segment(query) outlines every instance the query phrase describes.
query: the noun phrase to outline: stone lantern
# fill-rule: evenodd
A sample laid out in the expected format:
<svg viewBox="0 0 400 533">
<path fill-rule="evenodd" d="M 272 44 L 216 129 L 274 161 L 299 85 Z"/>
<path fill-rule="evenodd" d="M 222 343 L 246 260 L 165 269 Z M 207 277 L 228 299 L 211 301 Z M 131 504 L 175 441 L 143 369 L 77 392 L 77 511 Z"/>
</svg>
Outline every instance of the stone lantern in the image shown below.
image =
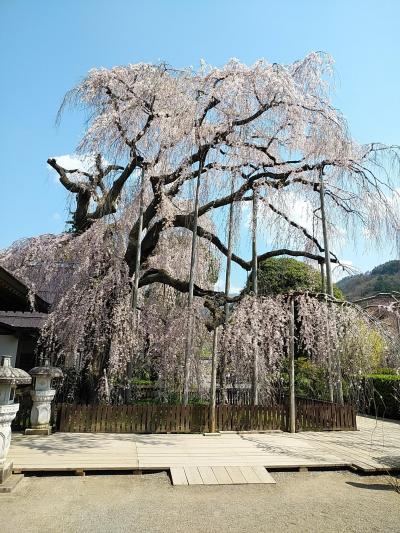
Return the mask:
<svg viewBox="0 0 400 533">
<path fill-rule="evenodd" d="M 50 422 L 51 410 L 51 403 L 55 395 L 56 390 L 51 387 L 53 379 L 60 378 L 64 375 L 60 368 L 50 366 L 49 362 L 47 359 L 44 365 L 31 369 L 29 373 L 32 377 L 33 381 L 31 393 L 32 403 L 33 401 L 30 420 L 31 424 L 31 428 L 25 430 L 25 435 L 49 435 L 51 432 Z"/>
<path fill-rule="evenodd" d="M 11 423 L 14 419 L 19 409 L 19 404 L 14 402 L 16 386 L 19 384 L 29 384 L 31 381 L 31 376 L 21 369 L 15 368 L 11 366 L 11 357 L 7 356 L 1 356 L 0 367 L 0 490 L 2 485 L 11 475 L 13 466 L 11 461 L 7 461 L 7 456 L 11 440 Z"/>
</svg>

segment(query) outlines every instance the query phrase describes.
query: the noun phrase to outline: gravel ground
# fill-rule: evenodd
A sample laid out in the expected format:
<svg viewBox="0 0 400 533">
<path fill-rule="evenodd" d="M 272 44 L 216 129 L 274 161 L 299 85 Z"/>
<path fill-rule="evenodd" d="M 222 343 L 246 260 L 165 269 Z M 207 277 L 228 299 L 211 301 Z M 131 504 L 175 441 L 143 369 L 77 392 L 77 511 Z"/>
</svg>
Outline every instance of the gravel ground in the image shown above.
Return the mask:
<svg viewBox="0 0 400 533">
<path fill-rule="evenodd" d="M 0 494 L 1 533 L 36 532 L 40 533 L 77 532 L 209 532 L 351 532 L 398 532 L 400 528 L 400 495 L 393 490 L 384 476 L 361 476 L 348 472 L 298 472 L 292 473 L 272 473 L 277 482 L 276 486 L 264 485 L 172 487 L 166 474 L 150 474 L 141 476 L 121 475 L 89 475 L 85 477 L 25 477 L 12 494 Z"/>
</svg>

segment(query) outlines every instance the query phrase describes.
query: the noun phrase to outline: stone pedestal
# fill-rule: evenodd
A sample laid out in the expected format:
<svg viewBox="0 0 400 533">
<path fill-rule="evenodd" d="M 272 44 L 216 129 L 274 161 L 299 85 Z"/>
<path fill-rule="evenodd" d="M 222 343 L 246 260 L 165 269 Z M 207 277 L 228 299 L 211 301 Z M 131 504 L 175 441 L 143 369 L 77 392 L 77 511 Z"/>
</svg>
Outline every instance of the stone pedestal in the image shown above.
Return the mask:
<svg viewBox="0 0 400 533">
<path fill-rule="evenodd" d="M 24 476 L 21 474 L 15 474 L 10 477 L 2 484 L 0 484 L 0 494 L 3 493 L 8 493 L 12 492 L 18 483 L 22 480 Z"/>
<path fill-rule="evenodd" d="M 13 464 L 11 461 L 7 461 L 0 466 L 0 485 L 4 483 L 12 474 Z"/>
<path fill-rule="evenodd" d="M 14 419 L 19 409 L 19 404 L 0 405 L 0 485 L 4 483 L 12 475 L 12 462 L 6 460 L 11 440 L 11 423 Z"/>
<path fill-rule="evenodd" d="M 24 434 L 27 435 L 40 435 L 47 436 L 51 435 L 52 432 L 50 427 L 46 428 L 26 428 Z"/>
<path fill-rule="evenodd" d="M 31 390 L 31 396 L 33 404 L 31 411 L 31 428 L 25 430 L 25 435 L 50 435 L 51 433 L 50 421 L 51 413 L 51 404 L 56 392 L 54 389 L 43 390 L 45 391 Z"/>
</svg>

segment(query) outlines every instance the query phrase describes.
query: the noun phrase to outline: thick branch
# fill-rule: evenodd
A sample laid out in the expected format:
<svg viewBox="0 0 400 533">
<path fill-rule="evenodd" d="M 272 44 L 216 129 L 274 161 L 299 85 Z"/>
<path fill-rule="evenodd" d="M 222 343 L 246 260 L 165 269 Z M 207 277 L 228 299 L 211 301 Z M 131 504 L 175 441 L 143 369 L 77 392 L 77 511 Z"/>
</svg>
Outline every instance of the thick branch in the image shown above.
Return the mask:
<svg viewBox="0 0 400 533">
<path fill-rule="evenodd" d="M 164 270 L 158 269 L 150 269 L 139 279 L 139 288 L 156 282 L 168 285 L 183 293 L 187 293 L 189 289 L 189 282 L 175 279 Z M 239 301 L 239 296 L 230 296 L 226 297 L 224 292 L 205 289 L 203 289 L 194 283 L 194 295 L 199 297 L 210 298 L 210 297 L 221 302 L 221 306 L 226 301 L 231 302 Z"/>
<path fill-rule="evenodd" d="M 131 160 L 129 164 L 125 167 L 119 177 L 114 181 L 112 186 L 106 193 L 98 204 L 94 212 L 89 214 L 88 217 L 91 220 L 99 219 L 109 214 L 115 213 L 116 209 L 116 203 L 126 182 L 140 162 L 144 161 L 138 156 L 134 156 Z"/>
<path fill-rule="evenodd" d="M 71 171 L 65 169 L 57 164 L 56 159 L 50 157 L 46 162 L 58 173 L 60 181 L 65 188 L 69 191 L 73 193 L 78 193 L 84 190 L 87 186 L 83 183 L 79 183 L 72 181 L 67 177 L 67 173 L 79 172 L 78 169 Z"/>
</svg>

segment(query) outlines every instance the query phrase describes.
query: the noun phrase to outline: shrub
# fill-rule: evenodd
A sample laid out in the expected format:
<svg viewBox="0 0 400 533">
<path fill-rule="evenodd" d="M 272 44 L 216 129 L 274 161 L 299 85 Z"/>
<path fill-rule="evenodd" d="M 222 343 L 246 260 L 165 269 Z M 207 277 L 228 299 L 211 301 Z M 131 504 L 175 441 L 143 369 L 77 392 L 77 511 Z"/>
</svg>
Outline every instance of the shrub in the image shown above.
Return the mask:
<svg viewBox="0 0 400 533">
<path fill-rule="evenodd" d="M 368 411 L 371 414 L 387 418 L 400 419 L 400 375 L 384 373 L 372 374 L 366 377 L 366 386 L 371 389 L 371 398 Z"/>
</svg>

